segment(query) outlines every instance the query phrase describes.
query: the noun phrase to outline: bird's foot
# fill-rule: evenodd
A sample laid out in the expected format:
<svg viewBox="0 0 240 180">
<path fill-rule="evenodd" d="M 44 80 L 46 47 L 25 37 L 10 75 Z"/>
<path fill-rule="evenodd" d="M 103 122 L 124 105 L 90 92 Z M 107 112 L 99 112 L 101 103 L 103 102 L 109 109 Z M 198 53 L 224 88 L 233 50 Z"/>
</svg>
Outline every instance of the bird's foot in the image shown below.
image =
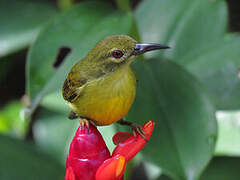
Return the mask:
<svg viewBox="0 0 240 180">
<path fill-rule="evenodd" d="M 145 136 L 148 135 L 146 133 L 141 126 L 135 123 L 133 123 L 130 125 L 133 131 L 133 135 L 136 139 L 136 137 L 137 132 L 145 141 L 148 141 Z"/>
<path fill-rule="evenodd" d="M 133 131 L 133 135 L 136 139 L 136 135 L 137 133 L 146 141 L 148 141 L 145 136 L 147 136 L 146 132 L 143 130 L 141 126 L 135 123 L 129 122 L 124 119 L 121 119 L 121 120 L 117 122 L 122 125 L 127 125 L 131 127 Z"/>
<path fill-rule="evenodd" d="M 89 119 L 84 118 L 80 118 L 79 122 L 81 127 L 82 127 L 86 126 L 88 130 L 89 133 L 89 130 L 90 124 L 95 127 L 96 127 L 96 124 L 94 123 L 95 122 Z"/>
</svg>

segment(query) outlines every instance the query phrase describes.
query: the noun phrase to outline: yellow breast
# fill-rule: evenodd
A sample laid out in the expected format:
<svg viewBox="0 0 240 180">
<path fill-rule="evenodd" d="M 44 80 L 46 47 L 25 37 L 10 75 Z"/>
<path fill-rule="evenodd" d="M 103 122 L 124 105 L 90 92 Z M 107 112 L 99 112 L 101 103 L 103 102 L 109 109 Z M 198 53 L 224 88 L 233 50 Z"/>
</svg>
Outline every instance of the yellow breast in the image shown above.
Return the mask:
<svg viewBox="0 0 240 180">
<path fill-rule="evenodd" d="M 71 105 L 74 111 L 80 116 L 86 117 L 92 119 L 98 125 L 106 125 L 111 124 L 119 120 L 125 116 L 128 112 L 132 104 L 135 97 L 136 91 L 136 79 L 134 73 L 128 65 L 120 68 L 117 71 L 113 72 L 106 76 L 102 78 L 88 83 L 84 89 L 82 94 L 77 101 L 72 104 Z"/>
</svg>

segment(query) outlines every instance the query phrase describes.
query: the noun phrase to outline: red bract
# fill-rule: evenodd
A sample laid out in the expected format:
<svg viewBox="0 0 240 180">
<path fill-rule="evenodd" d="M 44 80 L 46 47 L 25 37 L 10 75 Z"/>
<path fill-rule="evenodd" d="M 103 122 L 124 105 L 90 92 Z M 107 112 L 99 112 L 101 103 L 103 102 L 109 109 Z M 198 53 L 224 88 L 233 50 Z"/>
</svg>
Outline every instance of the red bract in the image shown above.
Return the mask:
<svg viewBox="0 0 240 180">
<path fill-rule="evenodd" d="M 147 143 L 146 140 L 143 139 L 140 134 L 137 134 L 136 137 L 132 136 L 131 136 L 127 139 L 124 141 L 119 143 L 114 150 L 112 154 L 112 156 L 119 155 L 117 154 L 124 156 L 127 162 L 133 158 L 146 144 Z M 145 138 L 148 140 L 150 139 L 154 126 L 154 121 L 150 121 L 146 123 L 142 126 L 142 127 L 146 134 Z M 117 135 L 118 137 L 118 132 L 113 138 L 113 142 L 114 141 L 114 137 L 115 139 Z"/>
<path fill-rule="evenodd" d="M 143 147 L 147 143 L 138 133 L 135 139 L 135 137 L 129 133 L 122 132 L 116 133 L 113 139 L 114 143 L 118 144 L 115 149 L 111 158 L 110 154 L 103 139 L 101 135 L 95 127 L 91 126 L 90 125 L 89 132 L 86 127 L 79 127 L 71 143 L 69 153 L 67 157 L 66 168 L 66 173 L 65 180 L 121 180 L 125 169 L 126 163 L 134 157 Z M 150 121 L 141 127 L 148 134 L 144 137 L 149 141 L 154 125 L 154 121 Z"/>
<path fill-rule="evenodd" d="M 126 163 L 125 159 L 124 157 L 120 155 L 116 155 L 109 159 L 105 160 L 101 166 L 98 169 L 96 173 L 96 180 L 119 180 L 123 179 L 123 174 L 125 169 Z"/>
<path fill-rule="evenodd" d="M 65 180 L 95 180 L 95 175 L 96 171 L 101 164 L 102 164 L 104 160 L 110 158 L 110 153 L 101 135 L 95 127 L 91 126 L 90 125 L 89 132 L 86 127 L 82 127 L 80 126 L 77 131 L 72 141 L 66 163 L 67 171 L 66 175 Z M 71 173 L 75 174 L 75 178 L 75 179 L 71 177 L 74 177 Z"/>
</svg>

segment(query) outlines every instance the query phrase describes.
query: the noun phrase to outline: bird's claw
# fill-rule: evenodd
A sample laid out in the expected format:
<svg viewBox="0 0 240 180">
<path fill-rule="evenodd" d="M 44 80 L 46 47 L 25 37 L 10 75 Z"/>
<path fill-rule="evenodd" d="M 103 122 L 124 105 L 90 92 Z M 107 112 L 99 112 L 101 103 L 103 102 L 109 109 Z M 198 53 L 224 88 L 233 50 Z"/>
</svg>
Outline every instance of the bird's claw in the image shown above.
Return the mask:
<svg viewBox="0 0 240 180">
<path fill-rule="evenodd" d="M 147 136 L 147 134 L 146 133 L 140 125 L 134 123 L 132 124 L 131 125 L 133 131 L 133 135 L 136 139 L 136 133 L 137 133 L 146 141 L 148 141 L 145 136 Z"/>
<path fill-rule="evenodd" d="M 95 127 L 96 127 L 96 124 L 91 120 L 83 118 L 82 117 L 79 121 L 81 127 L 82 127 L 86 126 L 88 131 L 89 134 L 89 130 L 90 124 Z"/>
</svg>

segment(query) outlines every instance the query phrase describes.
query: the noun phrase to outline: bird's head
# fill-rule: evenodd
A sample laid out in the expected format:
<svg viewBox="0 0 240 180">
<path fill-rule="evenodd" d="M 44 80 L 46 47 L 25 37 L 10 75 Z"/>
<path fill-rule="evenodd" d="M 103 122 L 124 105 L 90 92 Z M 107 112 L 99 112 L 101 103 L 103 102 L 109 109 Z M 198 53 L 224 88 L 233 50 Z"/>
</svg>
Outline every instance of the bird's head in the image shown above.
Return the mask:
<svg viewBox="0 0 240 180">
<path fill-rule="evenodd" d="M 90 59 L 96 63 L 100 65 L 105 65 L 105 67 L 110 67 L 116 69 L 113 67 L 119 67 L 124 64 L 130 64 L 134 58 L 136 56 L 144 53 L 150 51 L 160 49 L 165 49 L 169 48 L 169 47 L 165 45 L 157 44 L 152 43 L 146 44 L 137 43 L 134 39 L 126 35 L 112 35 L 114 36 L 109 36 L 103 39 L 96 44 L 93 49 L 89 52 L 88 57 Z"/>
</svg>

